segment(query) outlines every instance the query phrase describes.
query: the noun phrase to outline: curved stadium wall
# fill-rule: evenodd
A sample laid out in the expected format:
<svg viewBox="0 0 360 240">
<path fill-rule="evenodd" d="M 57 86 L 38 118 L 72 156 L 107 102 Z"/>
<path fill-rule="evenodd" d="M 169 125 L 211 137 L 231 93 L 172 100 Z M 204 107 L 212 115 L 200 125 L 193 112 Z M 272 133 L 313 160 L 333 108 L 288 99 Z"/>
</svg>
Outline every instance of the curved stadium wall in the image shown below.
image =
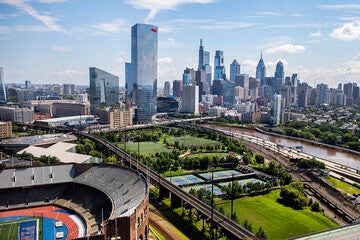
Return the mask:
<svg viewBox="0 0 360 240">
<path fill-rule="evenodd" d="M 0 172 L 0 211 L 4 211 L 44 205 L 58 205 L 74 211 L 83 217 L 87 227 L 86 234 L 87 237 L 102 235 L 107 239 L 116 236 L 129 240 L 138 239 L 148 239 L 148 187 L 145 178 L 141 175 L 134 171 L 122 166 L 102 164 L 63 164 L 59 165 L 6 169 Z"/>
</svg>

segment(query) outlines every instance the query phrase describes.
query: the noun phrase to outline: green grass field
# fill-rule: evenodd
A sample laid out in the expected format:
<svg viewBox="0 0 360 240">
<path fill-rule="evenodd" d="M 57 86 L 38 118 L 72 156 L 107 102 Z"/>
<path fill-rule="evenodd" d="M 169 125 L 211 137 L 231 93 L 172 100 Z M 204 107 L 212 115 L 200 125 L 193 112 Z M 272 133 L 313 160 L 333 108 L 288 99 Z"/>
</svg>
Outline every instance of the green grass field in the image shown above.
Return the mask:
<svg viewBox="0 0 360 240">
<path fill-rule="evenodd" d="M 335 188 L 343 190 L 347 193 L 350 194 L 360 194 L 360 189 L 350 184 L 333 177 L 329 177 L 328 176 L 327 181 L 331 183 Z"/>
<path fill-rule="evenodd" d="M 337 227 L 338 225 L 321 213 L 312 212 L 308 209 L 304 210 L 294 210 L 281 204 L 276 201 L 279 198 L 280 190 L 274 190 L 267 194 L 260 196 L 240 198 L 234 201 L 234 209 L 241 224 L 246 220 L 252 224 L 253 232 L 256 233 L 261 225 L 270 239 L 287 239 L 293 237 Z M 227 215 L 230 215 L 230 208 L 231 204 L 230 201 L 225 201 L 221 200 L 217 206 L 223 206 L 224 209 Z"/>
<path fill-rule="evenodd" d="M 1 222 L 0 225 L 0 239 L 3 240 L 9 240 L 18 239 L 18 231 L 21 222 L 38 219 L 39 221 L 38 232 L 40 228 L 41 229 L 42 229 L 42 222 L 40 217 L 28 217 L 30 218 L 25 218 L 18 220 L 6 222 Z M 41 235 L 41 231 L 39 233 L 39 239 L 42 239 Z"/>
<path fill-rule="evenodd" d="M 207 156 L 208 157 L 218 156 L 221 157 L 226 157 L 230 154 L 228 153 L 195 153 L 197 154 L 193 154 L 189 155 L 183 157 L 186 158 L 193 158 L 197 157 L 202 158 Z"/>
<path fill-rule="evenodd" d="M 166 139 L 168 143 L 170 143 L 174 144 L 176 140 L 177 141 L 178 141 L 180 145 L 183 144 L 186 146 L 190 147 L 192 146 L 196 146 L 198 147 L 204 145 L 218 145 L 222 143 L 219 143 L 219 142 L 203 138 L 201 138 L 190 136 L 186 135 L 188 136 L 174 137 L 170 137 Z"/>
<path fill-rule="evenodd" d="M 158 152 L 171 152 L 171 149 L 168 149 L 164 146 L 160 144 L 153 142 L 140 142 L 139 146 L 140 154 L 154 154 Z M 132 142 L 134 143 L 127 143 L 126 146 L 127 151 L 130 151 L 131 153 L 136 152 L 137 154 L 138 150 L 138 143 L 136 142 Z M 118 144 L 119 148 L 124 149 L 124 144 Z"/>
</svg>

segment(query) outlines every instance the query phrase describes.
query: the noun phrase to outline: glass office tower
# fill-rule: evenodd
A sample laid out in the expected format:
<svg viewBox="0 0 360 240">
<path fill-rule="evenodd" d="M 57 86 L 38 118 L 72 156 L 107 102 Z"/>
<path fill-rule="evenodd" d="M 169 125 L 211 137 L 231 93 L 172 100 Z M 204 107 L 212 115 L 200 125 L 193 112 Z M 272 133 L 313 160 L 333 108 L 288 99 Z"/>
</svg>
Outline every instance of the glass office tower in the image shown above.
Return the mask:
<svg viewBox="0 0 360 240">
<path fill-rule="evenodd" d="M 125 73 L 129 76 L 133 76 L 128 80 L 132 79 L 133 89 L 132 97 L 137 106 L 136 115 L 136 122 L 141 123 L 150 122 L 153 115 L 157 113 L 157 73 L 158 51 L 158 29 L 155 25 L 141 24 L 137 24 L 132 27 L 131 54 L 131 67 L 127 68 L 133 73 Z M 128 90 L 132 89 L 128 85 L 132 83 L 127 82 Z"/>
<path fill-rule="evenodd" d="M 95 67 L 89 67 L 90 85 L 90 102 L 91 114 L 96 114 L 98 108 L 107 107 L 115 107 L 119 105 L 119 77 L 114 75 Z"/>
<path fill-rule="evenodd" d="M 267 85 L 266 84 L 265 80 L 266 76 L 266 68 L 262 57 L 262 53 L 261 52 L 261 57 L 258 63 L 256 70 L 256 78 L 260 79 L 261 83 L 261 86 Z"/>
<path fill-rule="evenodd" d="M 0 67 L 0 104 L 5 104 L 7 102 L 6 93 L 4 82 L 3 69 L 4 68 Z"/>
</svg>

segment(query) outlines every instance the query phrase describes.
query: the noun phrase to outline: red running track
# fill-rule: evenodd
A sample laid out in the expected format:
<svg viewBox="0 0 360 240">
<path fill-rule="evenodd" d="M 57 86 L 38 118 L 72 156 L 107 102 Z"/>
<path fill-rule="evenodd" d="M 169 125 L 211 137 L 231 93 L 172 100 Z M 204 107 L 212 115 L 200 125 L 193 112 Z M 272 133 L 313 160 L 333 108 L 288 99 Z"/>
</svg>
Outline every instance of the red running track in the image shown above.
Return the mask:
<svg viewBox="0 0 360 240">
<path fill-rule="evenodd" d="M 38 207 L 22 209 L 6 211 L 4 212 L 0 212 L 0 218 L 15 216 L 37 216 L 50 218 L 59 221 L 63 222 L 63 224 L 65 224 L 68 229 L 68 234 L 67 239 L 71 239 L 78 238 L 79 230 L 78 226 L 77 225 L 70 216 L 71 215 L 61 212 L 57 212 L 57 210 L 61 210 L 63 209 L 55 206 L 41 206 L 43 207 Z"/>
</svg>

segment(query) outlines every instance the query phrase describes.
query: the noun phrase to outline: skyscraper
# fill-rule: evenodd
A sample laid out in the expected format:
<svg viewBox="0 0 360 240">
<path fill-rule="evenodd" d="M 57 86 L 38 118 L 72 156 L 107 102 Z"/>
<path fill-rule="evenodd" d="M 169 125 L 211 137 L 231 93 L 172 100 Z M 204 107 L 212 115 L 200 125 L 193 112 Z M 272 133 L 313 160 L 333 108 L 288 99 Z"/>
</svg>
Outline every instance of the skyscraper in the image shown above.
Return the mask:
<svg viewBox="0 0 360 240">
<path fill-rule="evenodd" d="M 169 96 L 170 94 L 170 89 L 171 85 L 170 87 L 170 82 L 168 81 L 167 80 L 164 84 L 164 96 Z"/>
<path fill-rule="evenodd" d="M 182 97 L 181 96 L 182 89 L 183 85 L 183 82 L 180 80 L 174 80 L 173 83 L 173 95 L 178 98 Z"/>
<path fill-rule="evenodd" d="M 273 103 L 273 126 L 277 126 L 282 123 L 283 108 L 282 107 L 282 96 L 280 95 L 275 94 L 274 96 Z"/>
<path fill-rule="evenodd" d="M 262 86 L 266 85 L 266 80 L 265 82 L 266 74 L 266 68 L 262 57 L 262 53 L 261 52 L 261 57 L 258 63 L 256 70 L 256 78 L 260 79 L 261 83 L 261 87 Z"/>
<path fill-rule="evenodd" d="M 7 100 L 6 95 L 5 87 L 4 82 L 3 68 L 1 66 L 0 69 L 0 104 L 5 104 Z"/>
<path fill-rule="evenodd" d="M 240 65 L 236 60 L 235 58 L 232 63 L 230 65 L 230 81 L 235 82 L 235 76 L 240 74 Z"/>
<path fill-rule="evenodd" d="M 204 51 L 204 47 L 202 44 L 202 39 L 200 39 L 199 56 L 199 62 L 198 69 L 205 70 L 206 74 L 206 82 L 208 86 L 211 86 L 211 80 L 212 73 L 211 75 L 212 69 L 210 65 L 210 54 L 208 51 Z"/>
<path fill-rule="evenodd" d="M 280 60 L 277 64 L 276 69 L 274 76 L 274 81 L 275 81 L 273 85 L 275 93 L 279 93 L 280 91 L 281 86 L 285 83 L 284 82 L 285 77 L 283 64 Z"/>
<path fill-rule="evenodd" d="M 147 24 L 135 24 L 131 30 L 131 64 L 126 64 L 126 84 L 129 95 L 133 97 L 137 106 L 136 115 L 136 122 L 150 122 L 152 117 L 157 111 L 157 73 L 158 51 L 158 29 L 156 26 Z"/>
<path fill-rule="evenodd" d="M 214 65 L 214 80 L 224 79 L 226 78 L 225 73 L 224 60 L 223 51 L 218 50 L 215 52 Z"/>
<path fill-rule="evenodd" d="M 181 108 L 181 112 L 195 114 L 196 116 L 199 112 L 199 86 L 190 85 L 188 86 L 183 86 L 182 91 L 182 95 L 181 99 L 182 103 Z"/>
<path fill-rule="evenodd" d="M 119 78 L 114 75 L 95 67 L 89 67 L 90 87 L 90 101 L 91 113 L 94 114 L 97 112 L 97 108 L 112 106 L 117 106 L 119 103 Z"/>
</svg>

